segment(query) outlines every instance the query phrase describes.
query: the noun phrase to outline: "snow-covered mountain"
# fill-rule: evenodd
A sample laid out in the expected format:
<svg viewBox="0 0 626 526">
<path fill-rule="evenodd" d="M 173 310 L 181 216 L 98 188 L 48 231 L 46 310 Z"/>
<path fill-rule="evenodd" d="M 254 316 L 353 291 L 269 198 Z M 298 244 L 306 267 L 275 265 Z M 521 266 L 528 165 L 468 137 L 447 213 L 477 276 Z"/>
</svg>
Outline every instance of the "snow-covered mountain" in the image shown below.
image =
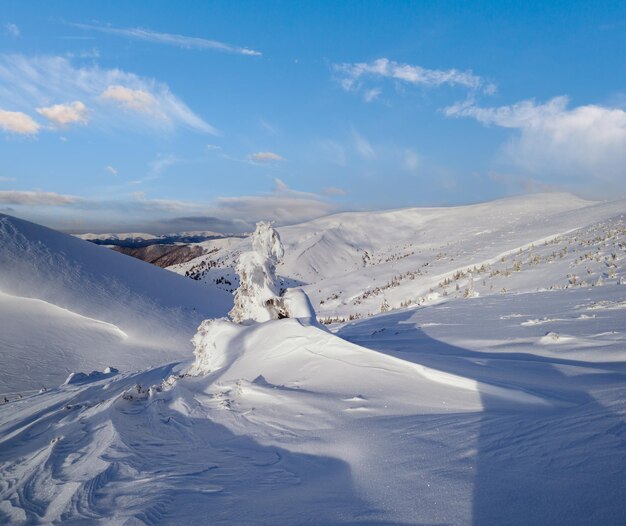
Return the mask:
<svg viewBox="0 0 626 526">
<path fill-rule="evenodd" d="M 196 332 L 193 344 L 210 358 L 199 366 L 188 343 L 200 319 L 223 317 L 233 303 L 228 289 L 238 286 L 232 270 L 241 253 L 250 250 L 250 241 L 230 237 L 201 243 L 208 254 L 173 269 L 185 277 L 7 216 L 0 218 L 1 379 L 11 392 L 0 407 L 0 521 L 16 524 L 55 523 L 180 524 L 620 524 L 625 521 L 626 367 L 626 202 L 590 203 L 565 194 L 529 196 L 465 207 L 340 214 L 279 230 L 285 254 L 277 269 L 287 285 L 306 290 L 322 318 L 353 317 L 351 321 L 331 325 L 332 332 L 298 318 L 238 325 L 221 319 Z M 48 391 L 32 393 L 14 386 L 43 384 Z M 77 372 L 62 386 L 61 373 Z"/>
<path fill-rule="evenodd" d="M 108 233 L 96 234 L 92 233 L 80 234 L 75 234 L 75 237 L 98 244 L 111 246 L 138 247 L 160 244 L 185 243 L 198 243 L 207 240 L 225 237 L 225 234 L 218 233 L 210 231 L 186 231 L 182 232 L 159 235 L 155 235 L 146 233 Z"/>
<path fill-rule="evenodd" d="M 578 275 L 578 283 L 596 281 L 604 272 L 605 257 L 610 257 L 610 250 L 603 245 L 608 238 L 617 239 L 611 229 L 620 229 L 620 218 L 626 209 L 626 202 L 599 203 L 582 200 L 569 194 L 536 194 L 462 207 L 420 208 L 375 212 L 342 213 L 301 224 L 278 229 L 285 245 L 285 257 L 277 270 L 288 286 L 300 284 L 310 297 L 320 317 L 330 319 L 347 319 L 377 314 L 385 303 L 391 309 L 437 301 L 444 297 L 465 295 L 470 271 L 475 291 L 482 294 L 513 290 L 534 290 L 568 285 L 572 274 Z M 175 272 L 232 290 L 238 283 L 234 268 L 238 255 L 249 248 L 249 240 L 211 241 L 201 244 L 208 253 L 184 264 L 167 267 Z M 601 246 L 602 257 L 596 255 L 575 268 L 570 266 L 576 258 L 589 253 L 596 245 Z"/>
</svg>

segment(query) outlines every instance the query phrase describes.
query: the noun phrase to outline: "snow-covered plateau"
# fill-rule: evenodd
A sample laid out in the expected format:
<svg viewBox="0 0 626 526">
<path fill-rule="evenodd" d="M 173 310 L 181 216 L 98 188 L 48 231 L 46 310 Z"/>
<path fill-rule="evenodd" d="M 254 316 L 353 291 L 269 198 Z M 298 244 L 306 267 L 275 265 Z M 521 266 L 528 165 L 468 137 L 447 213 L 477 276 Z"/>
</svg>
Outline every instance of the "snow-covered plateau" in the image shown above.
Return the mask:
<svg viewBox="0 0 626 526">
<path fill-rule="evenodd" d="M 539 194 L 462 207 L 343 213 L 288 227 L 260 226 L 252 238 L 224 238 L 200 242 L 204 255 L 166 270 L 95 245 L 9 216 L 0 215 L 0 479 L 0 524 L 339 524 L 364 525 L 463 524 L 625 524 L 626 515 L 626 202 L 588 202 L 566 194 Z"/>
</svg>

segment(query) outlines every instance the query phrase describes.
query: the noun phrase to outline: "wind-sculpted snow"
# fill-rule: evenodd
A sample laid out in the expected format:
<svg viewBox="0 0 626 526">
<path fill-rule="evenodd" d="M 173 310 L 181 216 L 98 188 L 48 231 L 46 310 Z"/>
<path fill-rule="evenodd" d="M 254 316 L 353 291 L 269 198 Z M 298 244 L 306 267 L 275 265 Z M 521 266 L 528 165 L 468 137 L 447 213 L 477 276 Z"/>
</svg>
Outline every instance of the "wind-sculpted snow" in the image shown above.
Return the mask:
<svg viewBox="0 0 626 526">
<path fill-rule="evenodd" d="M 8 216 L 0 215 L 0 393 L 21 393 L 60 384 L 71 371 L 101 369 L 112 363 L 126 370 L 158 364 L 188 356 L 192 349 L 189 342 L 199 322 L 207 317 L 225 315 L 232 304 L 232 297 L 223 291 L 203 285 L 87 242 Z"/>
<path fill-rule="evenodd" d="M 626 288 L 611 285 L 588 291 L 578 289 L 453 301 L 437 306 L 391 313 L 345 326 L 339 333 L 354 344 L 292 318 L 248 326 L 226 323 L 227 331 L 197 336 L 209 338 L 222 359 L 203 370 L 190 370 L 188 364 L 162 366 L 137 373 L 110 373 L 104 378 L 59 387 L 0 405 L 0 516 L 4 522 L 19 524 L 79 522 L 166 524 L 208 523 L 301 524 L 529 524 L 620 524 L 626 516 L 623 445 L 626 441 L 624 322 L 620 309 L 595 307 L 624 302 Z M 558 348 L 540 342 L 546 332 L 567 333 L 573 341 Z M 551 320 L 539 325 L 524 324 L 529 319 Z"/>
<path fill-rule="evenodd" d="M 626 520 L 626 316 L 626 232 L 623 203 L 590 204 L 564 196 L 556 202 L 537 196 L 455 209 L 448 217 L 439 209 L 338 215 L 280 230 L 286 251 L 272 286 L 289 289 L 276 296 L 291 318 L 236 324 L 224 317 L 230 305 L 213 305 L 212 287 L 136 262 L 122 270 L 103 248 L 77 257 L 78 246 L 14 219 L 4 223 L 2 262 L 16 262 L 19 271 L 0 285 L 2 379 L 31 385 L 33 390 L 0 395 L 0 524 L 344 524 L 357 525 L 460 524 L 624 524 Z M 251 241 L 220 240 L 206 276 L 233 266 Z M 314 317 L 320 301 L 323 315 L 336 321 L 344 315 L 364 318 L 320 328 Z M 202 318 L 192 344 L 164 345 L 162 334 L 177 342 L 191 337 Z M 129 288 L 102 287 L 113 277 Z M 374 306 L 385 312 L 365 317 Z"/>
</svg>

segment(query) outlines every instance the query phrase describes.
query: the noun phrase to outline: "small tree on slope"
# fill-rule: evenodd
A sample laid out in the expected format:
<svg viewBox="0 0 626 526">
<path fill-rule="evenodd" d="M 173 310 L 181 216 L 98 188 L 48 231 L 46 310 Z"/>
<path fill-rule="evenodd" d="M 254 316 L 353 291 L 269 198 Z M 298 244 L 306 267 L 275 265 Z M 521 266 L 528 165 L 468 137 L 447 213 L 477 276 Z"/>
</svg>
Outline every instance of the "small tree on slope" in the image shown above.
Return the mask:
<svg viewBox="0 0 626 526">
<path fill-rule="evenodd" d="M 285 317 L 280 300 L 280 284 L 275 271 L 276 265 L 284 255 L 284 249 L 278 233 L 269 222 L 258 222 L 252 237 L 252 251 L 241 254 L 236 269 L 240 279 L 240 285 L 235 294 L 235 304 L 229 315 L 234 322 L 239 323 L 250 320 L 260 322 Z"/>
</svg>

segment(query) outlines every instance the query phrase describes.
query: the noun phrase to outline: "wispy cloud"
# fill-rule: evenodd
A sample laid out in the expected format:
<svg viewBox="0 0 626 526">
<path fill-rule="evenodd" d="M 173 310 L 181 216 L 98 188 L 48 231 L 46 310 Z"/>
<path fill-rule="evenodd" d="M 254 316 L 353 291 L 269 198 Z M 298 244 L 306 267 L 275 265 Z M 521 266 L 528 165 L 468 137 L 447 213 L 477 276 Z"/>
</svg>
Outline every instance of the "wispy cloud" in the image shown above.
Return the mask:
<svg viewBox="0 0 626 526">
<path fill-rule="evenodd" d="M 213 40 L 197 37 L 193 37 L 176 34 L 157 32 L 152 30 L 141 28 L 120 28 L 109 25 L 101 25 L 72 23 L 71 26 L 83 29 L 96 31 L 135 40 L 157 43 L 174 46 L 186 49 L 207 50 L 212 50 L 250 56 L 262 56 L 261 52 L 245 47 L 236 46 Z"/>
<path fill-rule="evenodd" d="M 404 165 L 408 171 L 412 172 L 416 172 L 420 164 L 420 158 L 418 154 L 412 148 L 407 148 L 404 152 Z"/>
<path fill-rule="evenodd" d="M 424 68 L 418 65 L 403 64 L 385 58 L 381 58 L 368 63 L 351 63 L 335 64 L 333 68 L 342 87 L 347 91 L 364 91 L 364 100 L 370 102 L 378 97 L 382 91 L 380 87 L 367 88 L 365 83 L 369 80 L 376 80 L 389 79 L 399 82 L 425 87 L 436 87 L 445 85 L 462 87 L 473 91 L 482 90 L 489 95 L 495 91 L 495 85 L 476 75 L 470 70 L 463 71 L 456 69 L 449 69 L 445 70 Z"/>
<path fill-rule="evenodd" d="M 376 152 L 367 139 L 362 136 L 355 130 L 353 130 L 353 136 L 355 148 L 359 155 L 366 159 L 372 159 L 376 157 Z"/>
<path fill-rule="evenodd" d="M 288 186 L 284 181 L 279 178 L 274 178 L 275 186 L 276 191 L 284 191 L 288 190 Z"/>
<path fill-rule="evenodd" d="M 52 104 L 67 106 L 66 100 L 80 101 L 91 108 L 90 121 L 93 125 L 139 131 L 159 132 L 181 127 L 202 133 L 217 134 L 216 130 L 194 112 L 182 101 L 172 93 L 167 85 L 161 82 L 117 69 L 104 69 L 97 66 L 77 67 L 66 57 L 54 56 L 27 57 L 20 55 L 0 55 L 0 106 L 30 113 L 35 107 L 48 108 Z"/>
<path fill-rule="evenodd" d="M 16 178 L 10 177 L 6 177 L 0 176 L 0 182 L 11 182 L 16 181 Z"/>
<path fill-rule="evenodd" d="M 8 111 L 0 109 L 0 130 L 16 134 L 25 135 L 35 135 L 39 132 L 40 126 L 32 117 L 22 112 Z"/>
<path fill-rule="evenodd" d="M 76 196 L 60 194 L 54 192 L 34 191 L 0 191 L 0 204 L 21 205 L 57 206 L 62 206 L 74 204 L 81 202 L 82 198 Z"/>
<path fill-rule="evenodd" d="M 105 167 L 105 170 L 112 175 L 115 176 L 118 174 L 118 169 L 117 169 L 110 165 L 109 165 Z"/>
<path fill-rule="evenodd" d="M 252 161 L 264 163 L 271 162 L 279 162 L 287 160 L 278 154 L 271 152 L 267 151 L 265 152 L 260 152 L 254 153 L 249 156 Z"/>
<path fill-rule="evenodd" d="M 57 126 L 64 127 L 71 123 L 87 124 L 88 118 L 88 110 L 84 103 L 80 101 L 75 101 L 70 103 L 58 104 L 49 107 L 37 108 L 37 112 Z"/>
<path fill-rule="evenodd" d="M 375 100 L 379 97 L 382 92 L 382 88 L 373 88 L 365 91 L 363 95 L 363 100 L 366 102 L 371 102 Z"/>
<path fill-rule="evenodd" d="M 21 32 L 19 27 L 16 24 L 12 23 L 6 23 L 4 26 L 5 32 L 10 36 L 14 38 L 18 38 L 21 36 Z"/>
<path fill-rule="evenodd" d="M 185 161 L 173 154 L 168 154 L 158 153 L 155 159 L 149 162 L 147 173 L 142 177 L 138 179 L 132 180 L 125 184 L 125 186 L 132 185 L 134 186 L 142 184 L 146 182 L 160 178 L 168 169 L 170 167 L 176 164 Z"/>
<path fill-rule="evenodd" d="M 338 196 L 347 195 L 347 191 L 341 188 L 330 186 L 331 187 L 326 187 L 322 189 L 322 193 L 323 195 L 332 196 Z"/>
<path fill-rule="evenodd" d="M 347 162 L 347 158 L 346 149 L 343 144 L 335 140 L 327 139 L 315 141 L 313 147 L 315 151 L 316 158 L 319 157 L 338 166 L 346 166 Z"/>
<path fill-rule="evenodd" d="M 172 154 L 158 154 L 155 160 L 150 163 L 149 168 L 149 174 L 154 177 L 158 177 L 164 173 L 169 167 L 177 163 L 182 162 L 180 158 Z"/>
<path fill-rule="evenodd" d="M 317 194 L 299 191 L 291 189 L 280 179 L 276 179 L 274 191 L 265 194 L 252 196 L 222 197 L 218 198 L 212 211 L 214 215 L 229 219 L 244 218 L 249 225 L 248 229 L 252 228 L 256 221 L 264 219 L 274 221 L 278 224 L 293 224 L 328 214 L 334 210 L 334 206 Z"/>
<path fill-rule="evenodd" d="M 470 117 L 487 126 L 496 126 L 518 130 L 519 134 L 504 146 L 504 153 L 509 160 L 519 167 L 532 173 L 572 179 L 591 177 L 595 179 L 617 182 L 624 181 L 624 167 L 626 163 L 626 113 L 622 108 L 587 105 L 569 108 L 569 99 L 561 95 L 541 104 L 530 99 L 513 105 L 489 108 L 479 107 L 471 103 L 461 103 L 446 108 L 443 113 L 449 117 Z"/>
</svg>

